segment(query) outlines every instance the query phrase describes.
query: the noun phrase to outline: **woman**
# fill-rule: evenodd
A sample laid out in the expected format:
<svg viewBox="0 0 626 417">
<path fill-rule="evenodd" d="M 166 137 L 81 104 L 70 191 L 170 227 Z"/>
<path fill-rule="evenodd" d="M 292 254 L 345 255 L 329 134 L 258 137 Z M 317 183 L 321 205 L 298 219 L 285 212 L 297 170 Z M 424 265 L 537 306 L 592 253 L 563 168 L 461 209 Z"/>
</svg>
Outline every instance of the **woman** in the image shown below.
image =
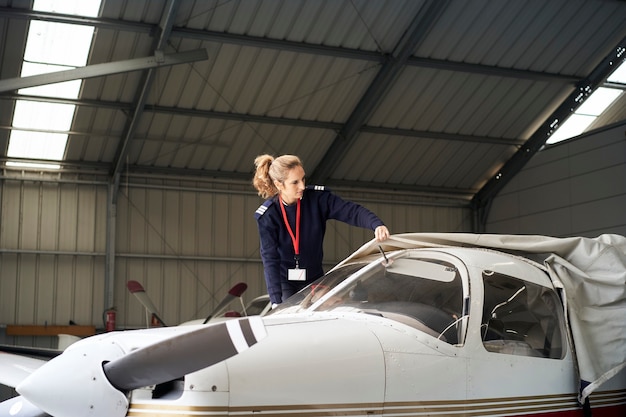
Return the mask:
<svg viewBox="0 0 626 417">
<path fill-rule="evenodd" d="M 362 206 L 355 203 L 343 200 L 321 186 L 305 187 L 305 173 L 301 160 L 295 155 L 284 155 L 276 158 L 267 154 L 256 157 L 255 162 L 256 169 L 253 184 L 260 196 L 267 200 L 255 211 L 260 237 L 260 252 L 263 263 L 268 293 L 273 306 L 278 304 L 324 274 L 322 266 L 323 254 L 323 243 L 326 227 L 326 221 L 330 219 L 338 220 L 348 224 L 373 230 L 376 240 L 383 241 L 389 237 L 389 231 L 382 221 L 373 213 Z"/>
</svg>

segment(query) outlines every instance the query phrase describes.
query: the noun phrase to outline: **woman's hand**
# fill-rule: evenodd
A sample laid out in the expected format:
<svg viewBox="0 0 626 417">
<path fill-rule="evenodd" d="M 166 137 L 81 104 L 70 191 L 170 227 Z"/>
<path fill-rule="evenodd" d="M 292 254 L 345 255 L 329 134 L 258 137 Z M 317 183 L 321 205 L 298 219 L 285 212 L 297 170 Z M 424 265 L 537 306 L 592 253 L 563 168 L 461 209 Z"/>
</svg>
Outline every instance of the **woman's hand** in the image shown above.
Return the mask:
<svg viewBox="0 0 626 417">
<path fill-rule="evenodd" d="M 380 242 L 388 239 L 390 235 L 389 231 L 386 226 L 382 225 L 377 227 L 374 232 L 376 240 Z"/>
</svg>

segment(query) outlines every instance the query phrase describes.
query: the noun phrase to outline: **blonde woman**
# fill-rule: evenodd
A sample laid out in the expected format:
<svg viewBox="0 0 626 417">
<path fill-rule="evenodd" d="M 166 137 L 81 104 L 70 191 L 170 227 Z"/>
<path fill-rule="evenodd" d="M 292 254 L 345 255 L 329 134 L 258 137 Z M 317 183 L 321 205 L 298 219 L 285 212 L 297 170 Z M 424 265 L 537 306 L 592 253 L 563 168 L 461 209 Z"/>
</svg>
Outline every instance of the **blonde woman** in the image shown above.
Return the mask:
<svg viewBox="0 0 626 417">
<path fill-rule="evenodd" d="M 322 266 L 323 256 L 323 243 L 327 220 L 333 219 L 355 226 L 373 230 L 375 238 L 380 242 L 389 238 L 389 231 L 380 218 L 363 206 L 342 199 L 321 186 L 307 187 L 305 183 L 305 170 L 300 159 L 292 154 L 275 157 L 266 154 L 258 156 L 255 160 L 256 169 L 253 184 L 260 196 L 266 200 L 255 212 L 260 238 L 260 252 L 263 263 L 268 294 L 273 305 L 277 305 L 324 274 Z"/>
</svg>

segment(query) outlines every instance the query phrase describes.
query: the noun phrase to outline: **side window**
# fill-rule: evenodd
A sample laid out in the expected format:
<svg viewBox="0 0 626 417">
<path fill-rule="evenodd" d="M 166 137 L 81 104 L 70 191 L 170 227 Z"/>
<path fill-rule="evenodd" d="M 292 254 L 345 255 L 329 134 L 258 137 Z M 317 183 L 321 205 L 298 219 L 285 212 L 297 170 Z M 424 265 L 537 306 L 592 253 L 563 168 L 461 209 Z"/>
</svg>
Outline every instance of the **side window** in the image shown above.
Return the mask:
<svg viewBox="0 0 626 417">
<path fill-rule="evenodd" d="M 559 299 L 556 293 L 551 289 L 519 279 L 485 270 L 483 274 L 484 288 L 484 301 L 481 334 L 485 348 L 491 352 L 558 359 L 562 358 L 564 353 L 563 345 L 564 341 L 561 324 L 562 318 Z"/>
</svg>

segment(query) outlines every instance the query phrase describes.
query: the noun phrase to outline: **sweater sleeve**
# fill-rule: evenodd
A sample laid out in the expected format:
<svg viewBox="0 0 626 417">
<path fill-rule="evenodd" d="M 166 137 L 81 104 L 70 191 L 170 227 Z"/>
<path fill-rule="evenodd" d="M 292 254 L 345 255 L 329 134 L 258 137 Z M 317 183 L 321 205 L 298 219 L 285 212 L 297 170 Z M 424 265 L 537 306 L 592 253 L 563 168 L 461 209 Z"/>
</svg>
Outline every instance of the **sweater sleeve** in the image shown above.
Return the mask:
<svg viewBox="0 0 626 417">
<path fill-rule="evenodd" d="M 282 301 L 282 294 L 280 270 L 280 256 L 278 248 L 278 238 L 279 234 L 278 225 L 273 222 L 270 216 L 264 216 L 266 210 L 272 203 L 268 200 L 256 210 L 255 215 L 257 222 L 260 239 L 260 253 L 264 269 L 264 274 L 269 297 L 272 303 L 280 304 Z"/>
<path fill-rule="evenodd" d="M 328 210 L 327 215 L 329 219 L 333 219 L 344 222 L 353 226 L 374 230 L 379 226 L 385 225 L 384 223 L 376 214 L 364 207 L 356 203 L 344 200 L 338 196 L 329 191 L 325 191 L 324 195 L 326 202 L 326 206 Z"/>
</svg>

